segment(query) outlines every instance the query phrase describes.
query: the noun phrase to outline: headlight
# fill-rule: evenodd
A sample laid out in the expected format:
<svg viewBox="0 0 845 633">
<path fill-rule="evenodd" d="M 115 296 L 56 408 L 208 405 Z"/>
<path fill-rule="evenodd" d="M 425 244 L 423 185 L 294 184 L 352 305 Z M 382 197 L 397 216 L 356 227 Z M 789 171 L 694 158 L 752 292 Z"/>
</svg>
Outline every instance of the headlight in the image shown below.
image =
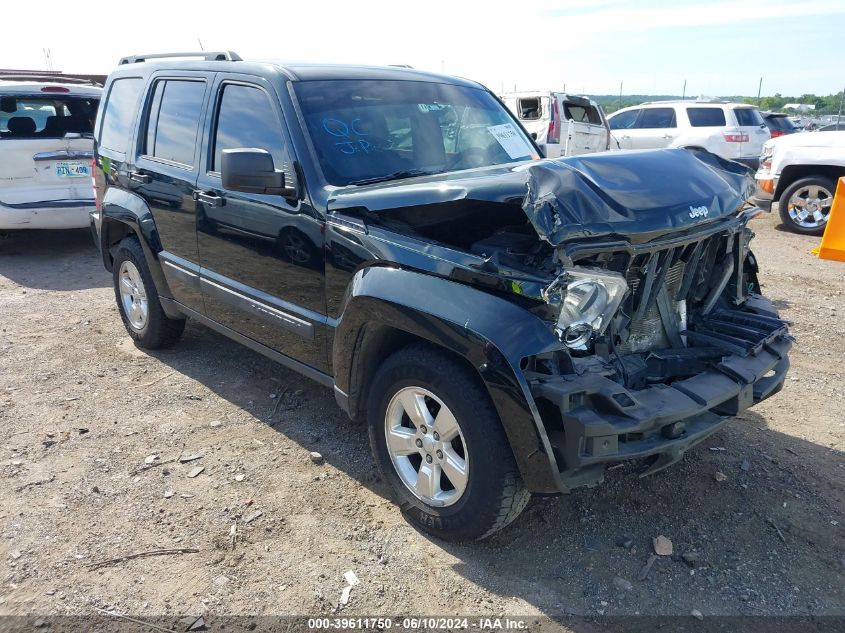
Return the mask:
<svg viewBox="0 0 845 633">
<path fill-rule="evenodd" d="M 620 274 L 606 271 L 572 267 L 554 281 L 543 294 L 550 304 L 557 304 L 561 307 L 554 332 L 567 347 L 577 350 L 586 350 L 593 338 L 604 333 L 624 298 L 628 289 L 626 281 Z"/>
<path fill-rule="evenodd" d="M 774 150 L 774 145 L 766 142 L 763 146 L 760 157 L 760 166 L 768 169 L 771 165 L 771 161 Z"/>
</svg>

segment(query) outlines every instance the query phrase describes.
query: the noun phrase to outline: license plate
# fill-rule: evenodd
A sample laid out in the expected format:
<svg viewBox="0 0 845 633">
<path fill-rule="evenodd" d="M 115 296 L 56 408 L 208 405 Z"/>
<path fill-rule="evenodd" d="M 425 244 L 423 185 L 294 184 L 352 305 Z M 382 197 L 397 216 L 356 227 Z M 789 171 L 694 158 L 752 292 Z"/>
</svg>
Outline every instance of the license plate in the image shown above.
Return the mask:
<svg viewBox="0 0 845 633">
<path fill-rule="evenodd" d="M 57 177 L 64 178 L 91 177 L 90 164 L 84 161 L 60 161 L 56 163 L 56 173 Z"/>
</svg>

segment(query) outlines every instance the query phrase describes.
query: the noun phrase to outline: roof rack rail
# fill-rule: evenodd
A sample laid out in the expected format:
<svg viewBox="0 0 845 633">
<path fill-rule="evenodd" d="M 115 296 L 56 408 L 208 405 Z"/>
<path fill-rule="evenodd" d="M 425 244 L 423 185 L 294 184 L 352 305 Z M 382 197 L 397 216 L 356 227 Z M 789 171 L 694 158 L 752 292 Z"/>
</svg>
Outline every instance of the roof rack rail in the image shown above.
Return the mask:
<svg viewBox="0 0 845 633">
<path fill-rule="evenodd" d="M 199 52 L 185 52 L 163 53 L 127 56 L 120 59 L 119 65 L 143 62 L 154 59 L 159 59 L 187 57 L 201 58 L 206 61 L 242 61 L 242 58 L 236 53 L 232 51 L 203 51 Z"/>
<path fill-rule="evenodd" d="M 17 81 L 29 81 L 42 82 L 65 83 L 85 85 L 89 85 L 102 88 L 102 84 L 92 80 L 88 79 L 51 74 L 10 74 L 0 73 L 0 81 L 4 80 Z"/>
</svg>

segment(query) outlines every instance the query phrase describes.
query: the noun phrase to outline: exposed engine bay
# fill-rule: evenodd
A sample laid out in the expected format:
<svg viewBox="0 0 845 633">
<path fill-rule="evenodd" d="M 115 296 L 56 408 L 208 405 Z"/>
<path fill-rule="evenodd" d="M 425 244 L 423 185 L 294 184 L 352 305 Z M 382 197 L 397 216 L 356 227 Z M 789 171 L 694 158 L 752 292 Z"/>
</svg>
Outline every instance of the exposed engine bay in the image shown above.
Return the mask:
<svg viewBox="0 0 845 633">
<path fill-rule="evenodd" d="M 613 154 L 533 163 L 508 175 L 513 188 L 503 187 L 502 174 L 496 174 L 494 189 L 483 178 L 431 190 L 408 192 L 410 200 L 403 205 L 385 202 L 383 211 L 366 204 L 368 219 L 393 231 L 470 254 L 456 266 L 452 276 L 468 283 L 507 280 L 498 288 L 548 322 L 562 344 L 561 352 L 531 359 L 531 372 L 551 375 L 598 372 L 633 390 L 692 377 L 730 354 L 747 354 L 786 326 L 756 296 L 759 292 L 756 261 L 748 246 L 753 234 L 746 224 L 757 210 L 747 203 L 754 182 L 745 168 L 702 151 L 669 150 L 657 152 Z"/>
</svg>

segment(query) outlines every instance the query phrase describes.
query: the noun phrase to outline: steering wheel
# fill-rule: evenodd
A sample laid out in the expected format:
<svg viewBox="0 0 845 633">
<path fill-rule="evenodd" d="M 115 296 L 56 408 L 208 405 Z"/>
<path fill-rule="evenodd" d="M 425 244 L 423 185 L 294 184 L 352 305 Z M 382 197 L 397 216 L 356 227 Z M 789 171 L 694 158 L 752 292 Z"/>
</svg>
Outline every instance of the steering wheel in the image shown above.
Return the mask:
<svg viewBox="0 0 845 633">
<path fill-rule="evenodd" d="M 472 168 L 484 166 L 490 163 L 488 153 L 485 149 L 478 147 L 469 147 L 456 156 L 451 162 L 448 169 L 454 169 L 459 167 L 468 168 Z"/>
</svg>

